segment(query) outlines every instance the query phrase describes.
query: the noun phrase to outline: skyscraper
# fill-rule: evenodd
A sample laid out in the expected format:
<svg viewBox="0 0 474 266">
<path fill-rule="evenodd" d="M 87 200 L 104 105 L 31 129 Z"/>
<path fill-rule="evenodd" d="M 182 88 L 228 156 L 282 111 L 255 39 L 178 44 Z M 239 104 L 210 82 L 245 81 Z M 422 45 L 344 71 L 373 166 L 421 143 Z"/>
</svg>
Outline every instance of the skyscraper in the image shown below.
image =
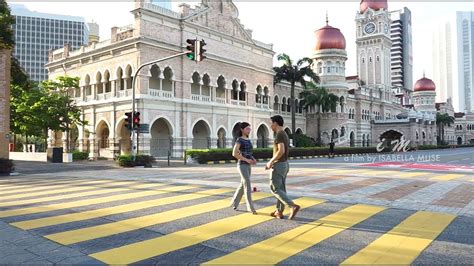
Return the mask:
<svg viewBox="0 0 474 266">
<path fill-rule="evenodd" d="M 437 86 L 436 90 L 437 102 L 446 102 L 448 98 L 453 99 L 453 54 L 452 35 L 451 22 L 442 21 L 439 25 L 436 26 L 433 35 L 433 80 Z"/>
<path fill-rule="evenodd" d="M 10 6 L 12 15 L 14 16 L 16 21 L 14 27 L 16 45 L 13 54 L 19 61 L 21 65 L 29 75 L 31 80 L 36 81 L 46 80 L 48 75 L 44 66 L 48 61 L 48 51 L 52 49 L 57 49 L 64 46 L 65 43 L 69 43 L 73 49 L 87 43 L 88 39 L 88 30 L 84 18 L 78 17 L 50 14 L 31 11 L 22 5 L 12 4 Z"/>
<path fill-rule="evenodd" d="M 458 63 L 458 81 L 459 103 L 459 107 L 460 111 L 469 112 L 474 112 L 474 12 L 457 12 L 457 41 Z"/>
<path fill-rule="evenodd" d="M 409 95 L 408 95 L 413 89 L 413 64 L 412 41 L 412 32 L 411 11 L 406 7 L 401 10 L 391 12 L 391 34 L 390 36 L 392 41 L 391 56 L 391 80 L 392 86 L 398 88 L 397 91 L 404 94 L 403 100 L 402 104 L 408 104 L 407 99 L 408 101 Z"/>
</svg>

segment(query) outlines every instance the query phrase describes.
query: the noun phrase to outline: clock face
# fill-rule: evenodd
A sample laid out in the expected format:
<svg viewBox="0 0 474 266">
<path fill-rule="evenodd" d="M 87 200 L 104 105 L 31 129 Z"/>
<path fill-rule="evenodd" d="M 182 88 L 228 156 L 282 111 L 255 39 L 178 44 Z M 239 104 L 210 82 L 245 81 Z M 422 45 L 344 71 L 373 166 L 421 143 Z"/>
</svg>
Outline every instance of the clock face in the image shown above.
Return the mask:
<svg viewBox="0 0 474 266">
<path fill-rule="evenodd" d="M 375 32 L 376 28 L 376 25 L 375 24 L 371 22 L 371 23 L 366 24 L 364 28 L 364 32 L 367 34 L 371 34 Z"/>
</svg>

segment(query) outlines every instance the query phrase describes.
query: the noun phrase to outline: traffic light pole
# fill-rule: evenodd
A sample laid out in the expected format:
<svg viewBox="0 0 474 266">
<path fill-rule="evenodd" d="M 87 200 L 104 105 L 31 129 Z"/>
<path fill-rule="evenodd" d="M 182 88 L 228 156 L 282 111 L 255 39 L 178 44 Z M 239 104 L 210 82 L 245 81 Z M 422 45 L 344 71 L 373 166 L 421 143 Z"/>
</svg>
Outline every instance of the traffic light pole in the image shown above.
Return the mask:
<svg viewBox="0 0 474 266">
<path fill-rule="evenodd" d="M 143 64 L 139 66 L 139 67 L 135 73 L 132 82 L 132 114 L 131 121 L 132 137 L 131 142 L 132 140 L 132 155 L 134 159 L 137 153 L 137 151 L 138 147 L 135 146 L 135 142 L 138 146 L 138 140 L 136 142 L 135 140 L 134 120 L 135 110 L 135 89 L 136 79 L 141 70 L 142 69 L 147 66 L 167 60 L 184 55 L 185 55 L 191 52 L 192 51 L 187 51 L 185 52 L 179 53 L 171 56 L 152 61 Z M 137 127 L 137 134 L 139 130 Z"/>
</svg>

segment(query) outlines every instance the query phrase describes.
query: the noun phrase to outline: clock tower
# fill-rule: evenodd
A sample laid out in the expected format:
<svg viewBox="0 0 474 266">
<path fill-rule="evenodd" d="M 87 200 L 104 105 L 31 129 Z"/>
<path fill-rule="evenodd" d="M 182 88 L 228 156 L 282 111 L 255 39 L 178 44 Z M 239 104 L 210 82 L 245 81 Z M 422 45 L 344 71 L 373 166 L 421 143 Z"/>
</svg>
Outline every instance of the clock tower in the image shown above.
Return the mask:
<svg viewBox="0 0 474 266">
<path fill-rule="evenodd" d="M 357 56 L 357 67 L 359 76 L 365 85 L 389 90 L 391 83 L 391 67 L 390 56 L 392 43 L 390 36 L 390 17 L 386 0 L 362 0 L 360 4 L 360 9 L 356 15 L 356 20 L 357 30 L 356 34 Z"/>
</svg>

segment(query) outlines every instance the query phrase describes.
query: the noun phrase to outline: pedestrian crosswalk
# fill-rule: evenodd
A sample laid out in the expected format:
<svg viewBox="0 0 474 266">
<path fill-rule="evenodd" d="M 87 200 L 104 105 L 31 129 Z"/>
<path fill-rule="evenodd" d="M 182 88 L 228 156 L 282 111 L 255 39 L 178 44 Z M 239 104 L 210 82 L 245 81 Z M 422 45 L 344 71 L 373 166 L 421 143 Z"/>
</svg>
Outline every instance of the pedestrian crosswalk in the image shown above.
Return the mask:
<svg viewBox="0 0 474 266">
<path fill-rule="evenodd" d="M 230 241 L 231 248 L 224 249 L 198 263 L 208 264 L 276 264 L 299 255 L 304 251 L 313 248 L 346 231 L 355 230 L 358 224 L 375 218 L 387 211 L 387 207 L 362 204 L 341 204 L 340 208 L 318 218 L 313 217 L 314 212 L 325 211 L 331 203 L 325 200 L 308 197 L 301 197 L 294 199 L 302 208 L 296 220 L 277 220 L 268 214 L 274 210 L 275 201 L 270 193 L 258 192 L 252 194 L 256 203 L 258 215 L 245 212 L 233 212 L 229 206 L 233 188 L 213 188 L 196 185 L 174 184 L 141 181 L 89 180 L 46 180 L 0 182 L 0 187 L 5 184 L 15 193 L 0 194 L 0 219 L 21 230 L 31 230 L 48 240 L 74 248 L 76 244 L 101 243 L 100 250 L 93 250 L 88 253 L 90 257 L 107 264 L 131 264 L 153 259 L 158 262 L 162 256 L 214 241 Z M 457 217 L 453 215 L 423 211 L 411 211 L 409 215 L 392 229 L 377 233 L 381 234 L 361 249 L 337 262 L 345 264 L 410 264 L 435 242 L 437 237 L 454 223 Z M 152 235 L 147 239 L 134 239 L 120 246 L 106 245 L 112 237 L 153 227 L 170 225 L 176 223 L 182 225 L 162 235 Z M 239 234 L 255 228 L 264 232 L 265 238 L 257 237 L 244 246 L 235 245 L 229 240 L 238 238 Z M 199 223 L 188 227 L 185 221 L 200 217 Z M 289 226 L 285 231 L 272 230 L 279 225 Z M 346 245 L 352 245 L 349 238 Z"/>
</svg>

